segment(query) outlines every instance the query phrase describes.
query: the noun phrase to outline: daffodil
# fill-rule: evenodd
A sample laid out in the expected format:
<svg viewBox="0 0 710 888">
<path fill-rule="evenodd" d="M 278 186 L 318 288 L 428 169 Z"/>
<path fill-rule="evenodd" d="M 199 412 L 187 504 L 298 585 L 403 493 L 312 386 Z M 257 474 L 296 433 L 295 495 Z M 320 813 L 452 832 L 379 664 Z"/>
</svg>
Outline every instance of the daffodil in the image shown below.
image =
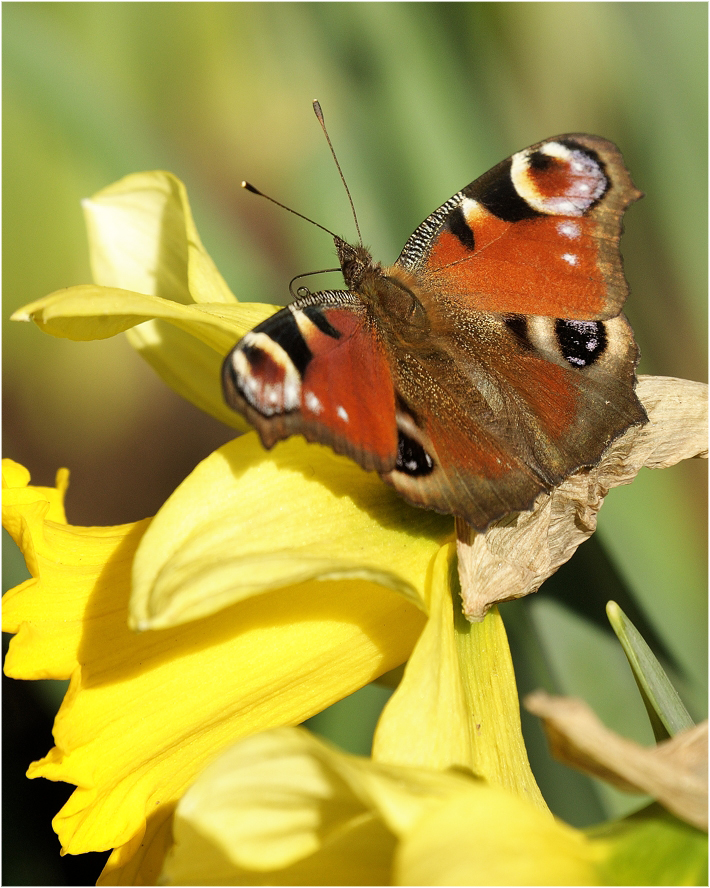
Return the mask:
<svg viewBox="0 0 710 888">
<path fill-rule="evenodd" d="M 71 678 L 54 730 L 55 746 L 28 774 L 75 784 L 76 790 L 53 822 L 66 853 L 114 849 L 102 879 L 105 884 L 156 881 L 170 847 L 174 808 L 206 766 L 242 737 L 253 760 L 271 756 L 267 730 L 293 726 L 409 659 L 403 681 L 382 716 L 368 767 L 326 764 L 343 793 L 326 794 L 333 818 L 323 821 L 332 847 L 357 858 L 357 843 L 376 836 L 393 879 L 429 879 L 430 841 L 452 841 L 463 829 L 500 828 L 507 817 L 536 841 L 550 863 L 547 882 L 592 879 L 598 851 L 575 833 L 552 821 L 529 769 L 520 731 L 517 694 L 504 631 L 495 607 L 483 622 L 468 623 L 460 613 L 458 572 L 464 612 L 475 622 L 497 601 L 532 592 L 593 531 L 596 511 L 610 486 L 628 482 L 643 464 L 662 466 L 703 451 L 703 392 L 691 383 L 648 379 L 638 386 L 652 423 L 619 439 L 597 469 L 568 480 L 552 497 L 541 497 L 534 510 L 472 538 L 459 527 L 459 572 L 456 567 L 454 520 L 408 506 L 376 477 L 324 448 L 294 438 L 265 453 L 252 432 L 219 449 L 196 467 L 153 518 L 121 527 L 85 528 L 68 525 L 62 508 L 68 473 L 60 470 L 55 488 L 32 487 L 27 470 L 10 460 L 3 462 L 3 521 L 25 556 L 32 579 L 5 595 L 3 628 L 15 634 L 4 668 L 13 678 Z M 201 408 L 242 431 L 246 427 L 221 401 L 219 366 L 236 339 L 275 308 L 236 302 L 196 233 L 183 185 L 167 172 L 128 176 L 85 203 L 95 284 L 59 291 L 18 311 L 14 318 L 35 321 L 45 332 L 73 339 L 98 339 L 126 331 L 130 341 L 169 385 Z M 235 861 L 251 873 L 295 866 L 315 840 L 307 828 L 275 849 L 259 834 L 267 858 L 246 846 Z M 320 876 L 331 883 L 349 878 L 327 864 Z M 499 870 L 489 859 L 477 871 L 493 882 Z M 501 835 L 497 854 L 509 855 L 510 837 Z M 471 869 L 452 870 L 451 879 L 467 879 Z M 376 866 L 370 872 L 376 882 L 385 870 Z M 168 865 L 162 878 L 177 878 Z"/>
<path fill-rule="evenodd" d="M 115 848 L 106 877 L 118 866 L 117 881 L 132 881 L 137 867 L 149 882 L 162 858 L 174 804 L 207 761 L 233 739 L 274 726 L 298 723 L 406 660 L 424 623 L 424 613 L 410 601 L 416 585 L 424 594 L 429 563 L 446 534 L 424 524 L 402 533 L 410 588 L 409 599 L 363 576 L 393 575 L 393 558 L 385 560 L 384 531 L 363 508 L 357 547 L 363 560 L 357 569 L 341 564 L 343 580 L 316 580 L 308 555 L 318 550 L 343 507 L 342 497 L 300 472 L 276 471 L 251 435 L 224 448 L 196 469 L 196 477 L 223 461 L 228 476 L 231 457 L 260 495 L 258 500 L 272 528 L 281 525 L 282 497 L 321 515 L 317 528 L 308 522 L 294 541 L 295 561 L 284 552 L 284 570 L 255 589 L 251 568 L 269 560 L 258 538 L 246 540 L 240 556 L 238 538 L 231 540 L 229 570 L 246 585 L 240 602 L 209 617 L 159 631 L 135 633 L 128 626 L 132 568 L 139 574 L 149 566 L 137 549 L 151 527 L 150 520 L 120 527 L 82 528 L 67 525 L 61 508 L 67 472 L 60 473 L 56 490 L 30 487 L 28 473 L 16 463 L 3 463 L 4 523 L 24 553 L 33 579 L 6 594 L 3 610 L 4 629 L 15 633 L 4 668 L 15 678 L 72 678 L 54 727 L 55 747 L 45 759 L 32 765 L 30 774 L 75 784 L 77 789 L 53 823 L 65 850 L 70 853 Z M 394 520 L 401 505 L 387 490 L 378 515 Z M 285 467 L 304 446 L 282 448 Z M 185 503 L 202 509 L 215 491 Z M 205 568 L 206 582 L 221 566 L 214 564 Z M 337 461 L 346 474 L 353 469 L 343 460 Z M 269 491 L 266 475 L 271 474 L 275 490 Z M 378 493 L 373 492 L 371 506 L 377 510 Z M 317 501 L 321 491 L 329 506 Z M 332 559 L 325 572 L 334 574 Z M 326 463 L 336 458 L 323 452 Z"/>
<path fill-rule="evenodd" d="M 454 624 L 446 592 L 445 559 L 438 560 L 429 622 L 407 666 L 407 678 L 382 716 L 372 760 L 345 755 L 299 729 L 281 729 L 254 736 L 234 745 L 202 773 L 179 802 L 174 816 L 173 841 L 160 877 L 164 884 L 285 884 L 508 885 L 705 884 L 707 868 L 707 723 L 689 728 L 649 750 L 608 731 L 581 701 L 552 698 L 540 691 L 526 700 L 526 707 L 543 717 L 557 757 L 634 792 L 640 788 L 662 801 L 623 820 L 580 832 L 556 820 L 534 801 L 476 778 L 468 767 L 467 708 L 457 709 L 457 680 L 450 651 Z M 454 735 L 451 744 L 433 747 L 424 726 L 432 718 L 446 724 Z M 645 677 L 658 687 L 658 663 Z M 684 709 L 678 705 L 660 706 L 664 716 Z M 493 628 L 483 643 L 495 648 L 497 632 Z M 499 651 L 490 658 L 492 665 L 506 665 Z M 477 709 L 484 736 L 490 721 Z M 441 669 L 431 668 L 433 654 L 441 656 Z M 456 768 L 442 769 L 445 760 L 460 763 Z M 434 651 L 432 638 L 444 642 Z M 394 744 L 382 743 L 383 732 Z"/>
<path fill-rule="evenodd" d="M 299 728 L 262 733 L 234 746 L 203 772 L 179 803 L 175 818 L 174 843 L 161 876 L 167 884 L 196 884 L 511 885 L 595 885 L 595 863 L 603 858 L 603 847 L 516 796 L 463 772 L 378 763 L 341 753 Z"/>
<path fill-rule="evenodd" d="M 608 732 L 581 702 L 537 694 L 525 701 L 528 708 L 544 717 L 549 731 L 554 727 L 556 756 L 634 791 L 641 788 L 662 801 L 622 820 L 579 832 L 552 818 L 533 796 L 526 798 L 476 778 L 470 767 L 469 710 L 455 692 L 462 687 L 452 651 L 455 631 L 447 587 L 447 558 L 439 557 L 435 569 L 429 620 L 407 666 L 405 679 L 382 716 L 372 760 L 347 755 L 297 729 L 281 729 L 254 736 L 232 747 L 202 773 L 179 802 L 174 816 L 173 841 L 161 874 L 162 884 L 333 884 L 464 885 L 705 884 L 707 866 L 707 723 L 685 730 L 655 748 L 646 749 Z M 492 652 L 489 660 L 479 652 L 477 664 L 506 668 L 506 657 L 495 646 L 503 639 L 492 622 L 486 635 L 476 639 Z M 425 725 L 431 721 L 448 726 L 451 742 L 434 745 Z M 477 729 L 484 734 L 491 723 L 479 700 Z M 507 686 L 503 675 L 479 681 L 483 687 Z M 444 769 L 447 761 L 459 767 Z"/>
<path fill-rule="evenodd" d="M 347 755 L 296 728 L 267 731 L 236 744 L 203 772 L 179 802 L 174 816 L 173 841 L 160 877 L 163 884 L 276 884 L 521 885 L 706 884 L 707 874 L 707 836 L 655 804 L 624 820 L 585 831 L 573 829 L 518 796 L 478 779 L 461 769 L 446 770 L 383 763 Z M 656 773 L 655 786 L 674 796 L 685 795 L 689 776 L 697 788 L 707 756 L 707 724 L 667 742 L 674 748 L 626 751 L 624 768 Z M 707 818 L 707 783 L 705 779 L 705 809 L 693 802 L 685 819 Z M 689 742 L 696 751 L 694 772 L 688 769 L 686 752 Z M 558 701 L 557 711 L 581 708 L 572 701 Z M 625 741 L 616 737 L 606 761 Z M 664 770 L 674 783 L 656 779 Z M 671 758 L 686 758 L 683 766 Z"/>
</svg>

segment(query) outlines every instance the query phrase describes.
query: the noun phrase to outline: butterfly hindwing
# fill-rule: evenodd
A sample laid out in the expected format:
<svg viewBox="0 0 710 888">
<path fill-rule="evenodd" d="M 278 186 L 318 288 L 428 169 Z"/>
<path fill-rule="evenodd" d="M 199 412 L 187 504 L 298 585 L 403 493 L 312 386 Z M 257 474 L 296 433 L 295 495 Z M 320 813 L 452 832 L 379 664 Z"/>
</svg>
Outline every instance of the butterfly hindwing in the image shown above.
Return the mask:
<svg viewBox="0 0 710 888">
<path fill-rule="evenodd" d="M 411 501 L 465 517 L 472 526 L 483 529 L 496 516 L 529 508 L 539 492 L 553 488 L 576 469 L 597 463 L 609 443 L 632 424 L 645 422 L 645 414 L 633 390 L 637 350 L 628 324 L 623 315 L 608 321 L 585 322 L 459 313 L 460 329 L 438 330 L 434 346 L 391 351 L 399 433 L 416 443 L 421 452 L 410 473 L 399 466 L 385 478 Z"/>
</svg>

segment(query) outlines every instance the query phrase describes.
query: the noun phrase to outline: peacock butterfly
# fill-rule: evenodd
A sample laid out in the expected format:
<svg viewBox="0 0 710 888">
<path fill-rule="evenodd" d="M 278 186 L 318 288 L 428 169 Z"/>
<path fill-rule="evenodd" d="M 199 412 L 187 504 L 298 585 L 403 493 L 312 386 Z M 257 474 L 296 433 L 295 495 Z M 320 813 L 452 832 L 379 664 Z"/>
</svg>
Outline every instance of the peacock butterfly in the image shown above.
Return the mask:
<svg viewBox="0 0 710 888">
<path fill-rule="evenodd" d="M 648 422 L 634 389 L 638 349 L 621 309 L 628 293 L 619 250 L 623 211 L 643 194 L 635 188 L 616 145 L 597 136 L 569 134 L 550 138 L 514 154 L 447 200 L 415 229 L 393 266 L 381 267 L 361 243 L 351 245 L 333 234 L 346 289 L 309 292 L 247 333 L 225 358 L 222 382 L 227 403 L 254 424 L 266 448 L 295 433 L 324 444 L 377 472 L 412 504 L 459 516 L 480 532 L 509 512 L 529 509 L 539 492 L 550 490 L 579 469 L 597 464 L 607 446 L 631 426 Z"/>
</svg>

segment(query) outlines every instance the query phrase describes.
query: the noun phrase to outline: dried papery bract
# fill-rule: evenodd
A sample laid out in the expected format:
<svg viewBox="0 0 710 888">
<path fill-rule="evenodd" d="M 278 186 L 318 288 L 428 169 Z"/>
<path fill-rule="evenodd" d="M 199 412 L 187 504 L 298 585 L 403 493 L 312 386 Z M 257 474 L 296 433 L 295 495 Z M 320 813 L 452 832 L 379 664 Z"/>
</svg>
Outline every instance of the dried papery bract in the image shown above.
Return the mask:
<svg viewBox="0 0 710 888">
<path fill-rule="evenodd" d="M 462 521 L 457 521 L 459 567 L 464 615 L 472 622 L 480 621 L 494 603 L 522 597 L 536 591 L 544 581 L 555 572 L 596 529 L 598 511 L 611 488 L 631 482 L 642 467 L 666 468 L 688 458 L 708 456 L 707 386 L 701 383 L 673 378 L 646 376 L 639 378 L 637 393 L 649 417 L 648 425 L 633 427 L 611 444 L 596 467 L 580 471 L 566 480 L 550 494 L 540 495 L 532 511 L 509 516 L 494 525 L 484 534 L 477 534 Z"/>
<path fill-rule="evenodd" d="M 525 698 L 525 708 L 542 719 L 553 756 L 563 763 L 596 776 L 627 792 L 643 792 L 649 794 L 677 816 L 700 829 L 708 829 L 708 786 L 707 779 L 708 725 L 707 720 L 654 747 L 646 748 L 609 730 L 583 701 L 572 698 L 552 697 L 541 690 Z"/>
</svg>

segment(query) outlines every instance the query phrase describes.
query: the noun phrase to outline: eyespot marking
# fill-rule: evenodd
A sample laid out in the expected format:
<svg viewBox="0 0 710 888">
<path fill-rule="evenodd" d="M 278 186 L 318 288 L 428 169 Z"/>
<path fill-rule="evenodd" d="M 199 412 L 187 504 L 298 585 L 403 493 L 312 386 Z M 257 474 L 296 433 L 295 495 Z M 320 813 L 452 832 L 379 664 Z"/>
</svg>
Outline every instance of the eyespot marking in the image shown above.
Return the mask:
<svg viewBox="0 0 710 888">
<path fill-rule="evenodd" d="M 301 376 L 285 349 L 268 334 L 255 330 L 246 334 L 225 363 L 225 368 L 236 391 L 242 395 L 248 403 L 267 416 L 291 411 L 300 407 L 301 385 Z"/>
<path fill-rule="evenodd" d="M 555 319 L 555 332 L 562 355 L 568 363 L 577 368 L 587 367 L 597 362 L 607 348 L 607 336 L 604 323 L 600 321 L 584 321 Z"/>
<path fill-rule="evenodd" d="M 583 216 L 604 194 L 610 185 L 602 162 L 596 153 L 570 140 L 546 142 L 534 151 L 527 149 L 514 155 L 511 159 L 511 180 L 520 198 L 540 213 L 565 216 Z"/>
<path fill-rule="evenodd" d="M 531 350 L 533 346 L 529 338 L 528 331 L 528 324 L 525 315 L 512 314 L 504 317 L 503 319 L 506 326 L 515 337 L 519 344 L 526 350 Z"/>
<path fill-rule="evenodd" d="M 418 442 L 404 434 L 399 430 L 398 435 L 398 448 L 395 466 L 395 470 L 412 477 L 420 477 L 428 475 L 434 470 L 434 462 L 432 458 Z"/>
<path fill-rule="evenodd" d="M 541 214 L 520 194 L 511 177 L 512 162 L 514 157 L 503 162 L 476 181 L 470 189 L 464 189 L 466 196 L 474 199 L 497 218 L 507 222 L 515 222 L 536 217 Z"/>
<path fill-rule="evenodd" d="M 398 436 L 397 454 L 394 471 L 398 471 L 411 477 L 423 477 L 431 474 L 435 468 L 435 462 L 425 447 L 418 438 L 422 437 L 422 432 L 416 423 L 416 419 L 399 393 L 395 391 L 395 398 L 397 405 L 396 417 Z"/>
</svg>

